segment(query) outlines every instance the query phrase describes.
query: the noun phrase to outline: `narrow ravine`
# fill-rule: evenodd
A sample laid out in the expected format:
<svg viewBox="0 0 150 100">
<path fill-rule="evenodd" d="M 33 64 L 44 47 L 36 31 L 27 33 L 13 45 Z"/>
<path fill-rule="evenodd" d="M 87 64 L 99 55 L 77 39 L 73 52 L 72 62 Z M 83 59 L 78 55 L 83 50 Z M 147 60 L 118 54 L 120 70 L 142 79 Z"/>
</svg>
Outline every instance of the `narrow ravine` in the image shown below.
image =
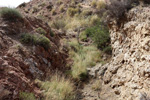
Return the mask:
<svg viewBox="0 0 150 100">
<path fill-rule="evenodd" d="M 150 13 L 149 0 L 42 0 L 32 0 L 27 3 L 23 3 L 16 8 L 4 7 L 0 7 L 0 82 L 0 100 L 149 100 L 150 74 L 150 68 L 149 64 L 150 60 L 150 31 Z"/>
</svg>

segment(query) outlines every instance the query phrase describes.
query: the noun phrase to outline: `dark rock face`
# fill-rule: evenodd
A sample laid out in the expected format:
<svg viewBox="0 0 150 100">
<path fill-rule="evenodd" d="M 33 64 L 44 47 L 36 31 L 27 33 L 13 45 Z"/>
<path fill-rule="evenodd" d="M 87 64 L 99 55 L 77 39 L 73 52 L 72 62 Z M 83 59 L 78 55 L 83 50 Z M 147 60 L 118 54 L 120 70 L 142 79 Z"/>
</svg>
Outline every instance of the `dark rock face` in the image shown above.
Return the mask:
<svg viewBox="0 0 150 100">
<path fill-rule="evenodd" d="M 33 18 L 25 17 L 22 21 L 14 22 L 10 22 L 4 21 L 0 19 L 1 24 L 0 25 L 0 95 L 0 100 L 14 100 L 18 99 L 19 95 L 18 97 L 20 91 L 26 91 L 34 93 L 37 97 L 40 96 L 40 91 L 36 85 L 35 85 L 33 80 L 37 78 L 39 79 L 43 79 L 50 75 L 50 71 L 51 72 L 55 69 L 63 71 L 64 67 L 66 63 L 65 58 L 66 60 L 66 55 L 63 53 L 59 51 L 59 41 L 60 37 L 56 34 L 53 38 L 50 35 L 51 30 L 49 26 L 40 20 L 35 18 Z M 25 32 L 33 34 L 35 33 L 38 34 L 35 30 L 39 27 L 41 27 L 47 32 L 46 36 L 50 41 L 51 47 L 47 50 L 46 51 L 43 47 L 36 45 L 25 45 L 20 42 L 20 34 L 24 33 Z"/>
</svg>

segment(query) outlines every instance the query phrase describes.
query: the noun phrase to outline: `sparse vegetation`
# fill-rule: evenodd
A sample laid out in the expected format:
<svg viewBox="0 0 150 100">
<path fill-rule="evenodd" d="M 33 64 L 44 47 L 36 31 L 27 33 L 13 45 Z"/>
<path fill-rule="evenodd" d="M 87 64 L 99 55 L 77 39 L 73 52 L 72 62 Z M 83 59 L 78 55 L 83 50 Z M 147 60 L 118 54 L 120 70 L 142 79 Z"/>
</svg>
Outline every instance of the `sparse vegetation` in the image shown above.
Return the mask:
<svg viewBox="0 0 150 100">
<path fill-rule="evenodd" d="M 20 99 L 23 100 L 36 100 L 36 99 L 33 93 L 24 92 L 20 92 L 19 95 Z"/>
<path fill-rule="evenodd" d="M 80 12 L 80 8 L 68 8 L 67 13 L 68 15 L 72 17 L 76 14 Z"/>
<path fill-rule="evenodd" d="M 50 29 L 50 36 L 53 37 L 55 36 L 54 32 Z"/>
<path fill-rule="evenodd" d="M 29 9 L 25 9 L 25 11 L 24 9 L 25 13 L 29 13 Z"/>
<path fill-rule="evenodd" d="M 62 13 L 64 10 L 64 5 L 61 5 L 59 9 Z"/>
<path fill-rule="evenodd" d="M 33 8 L 33 12 L 31 13 L 35 13 L 39 11 L 37 10 L 39 10 L 37 6 L 34 6 Z"/>
<path fill-rule="evenodd" d="M 38 5 L 39 6 L 43 7 L 47 4 L 44 2 Z"/>
<path fill-rule="evenodd" d="M 54 15 L 56 14 L 56 9 L 54 7 L 51 11 L 51 14 Z"/>
<path fill-rule="evenodd" d="M 44 82 L 38 81 L 38 82 L 41 87 L 41 88 L 45 90 L 44 95 L 45 96 L 44 100 L 73 100 L 75 97 L 75 95 L 73 91 L 74 91 L 74 85 L 70 80 L 65 78 L 65 77 L 59 75 L 55 75 L 51 77 L 50 81 L 46 81 Z"/>
<path fill-rule="evenodd" d="M 17 10 L 13 8 L 9 8 L 5 7 L 6 8 L 2 8 L 0 11 L 0 16 L 4 19 L 10 21 L 15 21 L 19 19 L 22 19 L 23 18 L 21 14 L 20 14 L 18 10 L 17 12 Z"/>
<path fill-rule="evenodd" d="M 78 17 L 75 16 L 67 19 L 67 24 L 65 28 L 68 29 L 74 30 L 80 27 L 88 27 L 89 25 L 90 18 L 83 18 L 76 16 Z"/>
<path fill-rule="evenodd" d="M 50 46 L 50 40 L 46 37 L 42 35 L 37 34 L 33 34 L 25 33 L 21 35 L 21 39 L 20 39 L 22 43 L 35 45 L 39 45 L 45 48 L 46 49 L 48 49 Z"/>
<path fill-rule="evenodd" d="M 71 4 L 69 5 L 74 6 L 75 6 L 76 3 L 75 0 L 71 0 Z"/>
<path fill-rule="evenodd" d="M 111 3 L 112 4 L 108 6 L 109 15 L 110 17 L 118 19 L 122 17 L 125 12 L 130 5 L 126 5 L 124 0 L 123 2 L 116 0 L 115 0 L 116 1 L 112 1 Z M 121 10 L 120 11 L 120 9 L 121 9 Z"/>
<path fill-rule="evenodd" d="M 109 45 L 103 49 L 103 52 L 111 55 L 112 53 L 112 49 L 111 45 Z"/>
<path fill-rule="evenodd" d="M 123 18 L 124 18 L 124 16 L 125 12 L 126 12 L 132 8 L 133 6 L 134 8 L 133 3 L 135 6 L 135 3 L 138 4 L 139 0 L 125 0 L 121 1 L 117 0 L 111 0 L 113 1 L 109 1 L 112 3 L 106 6 L 106 11 L 103 11 L 105 12 L 103 13 L 108 12 L 107 15 L 109 18 L 106 19 L 108 23 L 111 19 L 116 19 L 114 20 L 118 21 Z"/>
<path fill-rule="evenodd" d="M 97 25 L 101 23 L 101 19 L 96 15 L 92 15 L 90 21 L 91 26 L 93 26 Z"/>
<path fill-rule="evenodd" d="M 94 46 L 83 46 L 78 43 L 77 40 L 72 40 L 69 44 L 71 48 L 70 53 L 69 53 L 71 58 L 74 62 L 71 68 L 71 74 L 73 78 L 81 80 L 86 78 L 87 76 L 87 72 L 86 68 L 94 66 L 96 63 L 101 61 L 101 57 L 100 59 L 101 54 L 99 50 Z"/>
<path fill-rule="evenodd" d="M 81 14 L 81 16 L 85 17 L 85 18 L 92 15 L 92 11 L 90 10 L 83 10 Z"/>
<path fill-rule="evenodd" d="M 59 5 L 61 5 L 63 3 L 62 0 L 58 0 L 56 3 Z"/>
<path fill-rule="evenodd" d="M 96 0 L 93 0 L 91 3 L 92 7 L 96 8 L 96 2 L 97 4 Z"/>
<path fill-rule="evenodd" d="M 81 32 L 79 36 L 80 40 L 83 41 L 87 41 L 88 38 L 86 32 Z"/>
<path fill-rule="evenodd" d="M 37 14 L 37 18 L 42 19 L 40 20 L 44 20 L 47 19 L 43 16 L 39 14 L 38 16 Z"/>
<path fill-rule="evenodd" d="M 96 91 L 100 90 L 101 88 L 101 84 L 103 83 L 99 80 L 95 80 L 92 85 L 92 89 Z"/>
<path fill-rule="evenodd" d="M 54 20 L 50 26 L 56 29 L 64 29 L 66 25 L 66 23 L 64 19 L 56 19 L 55 22 Z"/>
<path fill-rule="evenodd" d="M 78 28 L 85 28 L 85 29 L 89 27 L 94 26 L 101 23 L 101 19 L 96 15 L 88 15 L 86 18 L 83 14 L 82 12 L 82 14 L 72 17 L 66 18 L 66 23 L 67 23 L 65 28 L 67 29 L 76 30 Z"/>
<path fill-rule="evenodd" d="M 98 1 L 96 5 L 98 6 L 96 6 L 98 10 L 99 9 L 105 8 L 106 5 L 104 0 L 99 0 L 101 1 Z"/>
<path fill-rule="evenodd" d="M 16 53 L 20 53 L 20 55 L 11 55 L 19 58 L 16 60 L 20 60 L 21 56 L 28 55 L 23 58 L 25 59 L 30 56 L 30 48 L 28 48 L 22 44 L 29 44 L 31 46 L 35 45 L 41 46 L 47 50 L 50 46 L 51 41 L 53 48 L 50 53 L 52 53 L 50 56 L 48 55 L 44 57 L 43 55 L 38 57 L 33 51 L 32 59 L 28 59 L 23 63 L 27 64 L 30 60 L 36 61 L 39 66 L 52 65 L 52 72 L 54 71 L 53 67 L 57 69 L 60 64 L 64 67 L 67 62 L 69 68 L 66 68 L 68 72 L 67 77 L 65 77 L 62 75 L 57 75 L 51 76 L 50 80 L 38 81 L 42 93 L 42 100 L 74 100 L 75 96 L 76 87 L 73 86 L 79 86 L 88 84 L 89 88 L 85 87 L 85 91 L 87 91 L 92 88 L 94 90 L 98 92 L 102 88 L 100 80 L 97 80 L 92 83 L 91 81 L 80 85 L 81 80 L 87 79 L 88 75 L 87 70 L 88 67 L 94 67 L 97 63 L 108 62 L 110 55 L 106 55 L 112 53 L 112 49 L 110 43 L 110 36 L 108 28 L 103 23 L 103 18 L 108 22 L 113 21 L 118 23 L 120 19 L 121 21 L 121 28 L 117 27 L 118 30 L 124 29 L 123 27 L 122 20 L 126 22 L 125 15 L 127 11 L 133 7 L 133 1 L 140 1 L 138 0 L 109 0 L 110 4 L 106 4 L 104 0 L 91 0 L 91 6 L 88 5 L 90 1 L 86 2 L 83 0 L 70 0 L 70 2 L 61 0 L 47 0 L 42 3 L 38 6 L 29 7 L 33 4 L 40 3 L 40 0 L 36 2 L 36 0 L 31 3 L 27 3 L 25 8 L 21 9 L 20 10 L 32 15 L 32 10 L 34 12 L 40 12 L 38 13 L 34 13 L 33 15 L 46 21 L 52 20 L 50 22 L 52 28 L 56 33 L 54 38 L 54 33 L 50 30 L 48 31 L 45 22 L 38 23 L 38 19 L 37 21 L 36 18 L 25 18 L 24 23 L 17 23 L 16 22 L 17 26 L 21 24 L 22 28 L 18 30 L 20 31 L 31 32 L 33 33 L 25 33 L 21 35 L 20 40 L 22 42 L 21 47 L 19 42 L 15 40 L 12 44 L 17 43 L 20 45 L 15 45 L 15 48 L 9 48 L 9 51 L 15 50 Z M 24 17 L 15 9 L 11 8 L 3 8 L 0 11 L 0 16 L 4 19 L 10 21 L 16 21 Z M 34 94 L 26 92 L 20 92 L 19 96 L 21 100 L 36 100 Z M 107 70 L 107 65 L 103 66 L 103 65 L 96 66 L 94 70 L 101 67 L 102 66 L 101 78 L 105 78 L 105 74 L 111 70 Z M 46 72 L 44 73 L 45 67 L 36 67 L 40 70 L 35 74 L 41 73 L 39 75 L 32 75 L 39 77 L 41 80 L 41 76 L 48 76 Z M 142 10 L 137 7 L 134 12 L 131 12 L 130 15 Z M 5 27 L 10 24 L 3 22 L 1 28 Z M 2 40 L 10 40 L 6 38 L 8 37 L 14 37 L 15 35 L 4 34 L 9 36 Z M 69 41 L 66 45 L 62 43 L 64 38 Z M 118 96 L 121 95 L 119 90 L 115 91 Z M 146 3 L 150 3 L 150 0 L 142 0 Z M 13 32 L 17 28 L 13 26 L 11 31 Z M 70 76 L 76 82 L 75 84 L 71 81 Z M 89 93 L 82 91 L 84 95 L 89 95 Z M 26 71 L 22 71 L 23 75 L 29 72 L 25 70 Z M 48 40 L 50 39 L 45 36 L 51 36 L 52 41 Z M 31 79 L 32 84 L 32 76 L 26 77 Z M 106 15 L 107 17 L 103 17 L 100 15 Z M 14 52 L 9 53 L 4 55 L 12 54 Z M 12 70 L 10 74 L 13 74 L 13 68 Z M 99 12 L 103 9 L 103 13 Z M 27 85 L 31 85 L 29 81 Z M 34 86 L 30 86 L 35 90 Z M 59 64 L 58 60 L 62 61 Z M 9 26 L 15 25 L 13 23 Z M 146 8 L 146 7 L 143 9 L 150 10 Z M 114 23 L 107 25 L 110 26 Z M 23 66 L 21 69 L 25 69 Z M 36 71 L 38 69 L 32 69 Z M 132 19 L 129 18 L 127 21 Z M 31 29 L 38 28 L 35 30 Z M 124 61 L 121 62 L 123 65 Z M 93 97 L 96 98 L 95 94 Z M 66 11 L 67 7 L 69 9 Z M 78 39 L 79 34 L 79 40 L 75 40 Z M 46 52 L 42 54 L 47 54 Z M 67 59 L 68 55 L 70 57 Z M 63 71 L 64 72 L 65 67 Z M 18 91 L 15 92 L 18 93 Z"/>
<path fill-rule="evenodd" d="M 43 35 L 46 35 L 48 33 L 42 28 L 40 27 L 36 29 L 37 32 Z"/>
</svg>

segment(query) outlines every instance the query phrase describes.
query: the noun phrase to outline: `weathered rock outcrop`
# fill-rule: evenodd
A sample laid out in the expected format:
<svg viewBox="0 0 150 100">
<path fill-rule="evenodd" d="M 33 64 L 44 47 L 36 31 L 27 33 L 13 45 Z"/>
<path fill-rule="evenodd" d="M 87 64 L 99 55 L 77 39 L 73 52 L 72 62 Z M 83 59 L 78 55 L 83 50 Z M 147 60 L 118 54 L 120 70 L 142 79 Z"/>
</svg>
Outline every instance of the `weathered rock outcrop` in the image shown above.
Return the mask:
<svg viewBox="0 0 150 100">
<path fill-rule="evenodd" d="M 111 87 L 116 91 L 118 96 L 117 100 L 141 100 L 140 94 L 144 93 L 149 94 L 150 82 L 150 54 L 150 7 L 137 7 L 130 10 L 127 14 L 126 19 L 119 27 L 114 23 L 112 23 L 111 30 L 110 29 L 111 35 L 111 39 L 113 51 L 113 58 L 109 65 L 107 70 L 104 75 L 103 80 L 104 78 L 104 83 L 109 85 Z"/>
<path fill-rule="evenodd" d="M 22 20 L 14 22 L 4 21 L 2 20 L 4 19 L 0 19 L 0 100 L 18 100 L 19 96 L 19 92 L 31 92 L 36 94 L 36 96 L 40 96 L 40 92 L 38 88 L 36 86 L 33 81 L 36 78 L 43 80 L 47 76 L 49 76 L 50 72 L 54 70 L 55 69 L 59 69 L 63 70 L 63 69 L 65 65 L 65 57 L 66 57 L 63 53 L 59 51 L 59 35 L 58 37 L 56 33 L 54 37 L 50 37 L 51 31 L 51 30 L 49 26 L 40 20 L 35 18 L 30 18 L 26 17 Z M 48 50 L 46 50 L 42 47 L 37 45 L 25 45 L 20 42 L 20 34 L 25 33 L 29 33 L 33 34 L 37 32 L 35 31 L 38 27 L 42 27 L 46 32 L 46 37 L 49 38 L 51 46 Z"/>
<path fill-rule="evenodd" d="M 126 16 L 125 20 L 121 21 L 121 23 L 119 26 L 117 23 L 113 22 L 111 23 L 110 28 L 111 38 L 111 42 L 113 50 L 113 55 L 112 59 L 110 63 L 99 68 L 100 71 L 96 73 L 101 75 L 101 72 L 104 68 L 107 69 L 103 75 L 104 75 L 102 79 L 104 80 L 103 87 L 102 86 L 101 96 L 104 97 L 104 100 L 150 100 L 148 97 L 150 94 L 149 90 L 150 88 L 150 7 L 143 7 L 139 6 L 132 9 L 126 14 Z M 109 95 L 112 94 L 115 93 L 115 95 L 111 96 Z"/>
</svg>

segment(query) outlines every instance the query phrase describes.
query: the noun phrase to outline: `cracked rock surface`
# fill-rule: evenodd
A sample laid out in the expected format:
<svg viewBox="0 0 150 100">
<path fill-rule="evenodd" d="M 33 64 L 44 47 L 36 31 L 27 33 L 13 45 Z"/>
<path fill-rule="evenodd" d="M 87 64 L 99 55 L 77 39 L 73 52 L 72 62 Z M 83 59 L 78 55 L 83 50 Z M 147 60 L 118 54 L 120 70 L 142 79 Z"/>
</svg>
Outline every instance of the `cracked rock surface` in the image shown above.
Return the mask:
<svg viewBox="0 0 150 100">
<path fill-rule="evenodd" d="M 122 21 L 120 26 L 117 25 L 116 22 L 112 22 L 109 27 L 110 27 L 111 38 L 111 42 L 113 50 L 113 55 L 112 59 L 107 65 L 101 66 L 99 67 L 101 68 L 94 67 L 94 68 L 90 70 L 90 74 L 94 69 L 94 73 L 91 74 L 94 76 L 99 72 L 106 66 L 107 71 L 104 71 L 104 74 L 97 74 L 102 77 L 103 81 L 103 88 L 101 92 L 101 97 L 103 94 L 104 100 L 149 100 L 148 96 L 150 95 L 149 89 L 150 87 L 150 8 L 149 6 L 145 7 L 141 7 L 139 6 L 130 10 L 126 15 L 126 20 Z M 115 93 L 114 97 L 108 98 L 104 95 L 108 95 L 107 96 L 112 93 Z M 106 92 L 106 88 L 108 89 Z"/>
</svg>

